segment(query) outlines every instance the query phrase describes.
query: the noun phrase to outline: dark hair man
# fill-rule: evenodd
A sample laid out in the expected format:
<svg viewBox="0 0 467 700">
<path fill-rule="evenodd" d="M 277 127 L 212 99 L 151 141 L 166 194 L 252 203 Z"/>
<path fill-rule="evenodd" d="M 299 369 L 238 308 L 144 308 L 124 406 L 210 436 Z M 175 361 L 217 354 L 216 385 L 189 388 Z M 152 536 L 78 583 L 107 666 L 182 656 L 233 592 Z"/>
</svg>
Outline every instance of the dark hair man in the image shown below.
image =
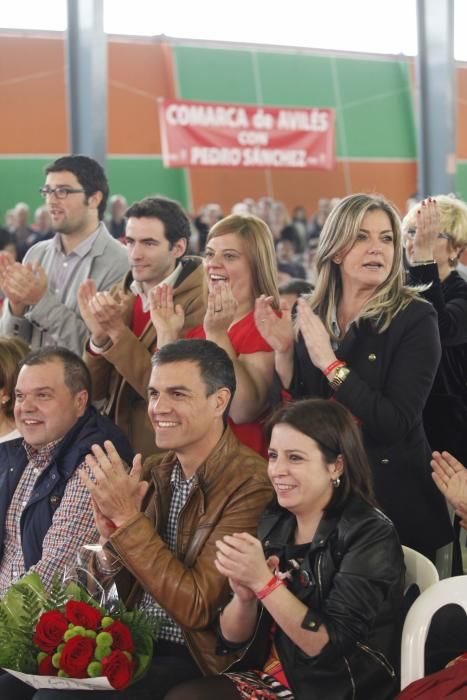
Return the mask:
<svg viewBox="0 0 467 700">
<path fill-rule="evenodd" d="M 89 495 L 78 474 L 92 445 L 103 444 L 105 439 L 116 440 L 124 460 L 131 461 L 132 453 L 125 436 L 108 419 L 100 416 L 90 404 L 91 381 L 88 369 L 81 358 L 65 348 L 45 348 L 28 355 L 21 364 L 15 390 L 15 412 L 16 427 L 23 437 L 0 444 L 0 598 L 14 581 L 27 572 L 37 571 L 46 585 L 50 585 L 54 574 L 75 563 L 76 551 L 83 544 L 97 539 Z"/>
<path fill-rule="evenodd" d="M 153 433 L 147 417 L 146 394 L 151 368 L 151 353 L 156 349 L 157 341 L 155 329 L 150 320 L 149 296 L 151 291 L 158 287 L 172 290 L 174 303 L 183 309 L 185 316 L 185 330 L 201 323 L 204 316 L 205 307 L 202 291 L 204 275 L 200 257 L 185 256 L 190 236 L 190 222 L 178 203 L 163 197 L 149 197 L 132 205 L 126 213 L 127 222 L 125 235 L 130 271 L 119 284 L 106 293 L 96 293 L 96 288 L 91 279 L 81 284 L 78 297 L 81 313 L 91 335 L 84 358 L 91 372 L 95 400 L 105 400 L 104 410 L 128 436 L 135 451 L 147 456 L 155 451 Z"/>
<path fill-rule="evenodd" d="M 88 475 L 81 474 L 96 504 L 96 523 L 103 548 L 96 561 L 96 573 L 105 585 L 115 582 L 127 605 L 151 611 L 166 623 L 156 644 L 153 663 L 144 679 L 126 691 L 130 700 L 161 700 L 172 686 L 185 680 L 222 671 L 233 661 L 233 655 L 221 656 L 216 654 L 215 622 L 219 608 L 228 601 L 229 583 L 215 567 L 216 540 L 236 532 L 255 532 L 257 520 L 272 494 L 263 459 L 238 441 L 223 421 L 235 388 L 235 375 L 232 363 L 226 352 L 214 343 L 204 340 L 182 340 L 164 346 L 155 356 L 149 384 L 149 414 L 158 445 L 170 451 L 162 458 L 150 457 L 143 466 L 150 483 L 139 481 L 142 460 L 137 456 L 131 473 L 127 474 L 114 447 L 106 442 L 106 452 L 96 447 L 87 462 L 100 484 L 96 488 Z M 15 697 L 30 698 L 35 693 L 11 677 L 6 681 L 0 678 L 0 694 L 3 700 Z M 74 692 L 40 691 L 41 700 L 78 697 Z M 102 700 L 118 700 L 118 691 L 102 692 Z M 6 688 L 25 689 L 25 695 L 7 694 Z M 145 513 L 140 509 L 143 498 Z"/>
<path fill-rule="evenodd" d="M 59 158 L 46 168 L 46 182 L 40 191 L 46 202 L 55 234 L 54 238 L 34 244 L 27 252 L 22 264 L 14 261 L 8 254 L 0 254 L 0 286 L 7 298 L 0 324 L 0 332 L 4 335 L 19 335 L 35 349 L 49 345 L 63 345 L 81 354 L 88 331 L 79 314 L 77 294 L 80 283 L 90 277 L 98 290 L 107 289 L 121 277 L 128 267 L 124 248 L 110 236 L 102 221 L 108 195 L 108 183 L 102 167 L 93 159 L 78 154 Z"/>
</svg>

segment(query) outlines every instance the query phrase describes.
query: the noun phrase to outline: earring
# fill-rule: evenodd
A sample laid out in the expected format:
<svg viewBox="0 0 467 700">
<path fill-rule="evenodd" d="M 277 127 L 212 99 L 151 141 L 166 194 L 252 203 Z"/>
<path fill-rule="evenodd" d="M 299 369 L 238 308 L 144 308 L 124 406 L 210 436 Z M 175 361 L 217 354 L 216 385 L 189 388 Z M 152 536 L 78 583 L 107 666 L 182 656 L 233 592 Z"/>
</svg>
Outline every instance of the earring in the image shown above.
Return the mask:
<svg viewBox="0 0 467 700">
<path fill-rule="evenodd" d="M 4 398 L 3 397 L 1 401 L 2 405 L 3 405 L 7 403 L 9 399 L 5 397 Z"/>
<path fill-rule="evenodd" d="M 457 256 L 453 258 L 448 258 L 448 263 L 450 266 L 451 267 L 456 267 L 458 262 L 458 256 Z"/>
<path fill-rule="evenodd" d="M 339 488 L 341 481 L 339 476 L 338 475 L 335 479 L 331 479 L 332 484 L 335 489 Z"/>
</svg>

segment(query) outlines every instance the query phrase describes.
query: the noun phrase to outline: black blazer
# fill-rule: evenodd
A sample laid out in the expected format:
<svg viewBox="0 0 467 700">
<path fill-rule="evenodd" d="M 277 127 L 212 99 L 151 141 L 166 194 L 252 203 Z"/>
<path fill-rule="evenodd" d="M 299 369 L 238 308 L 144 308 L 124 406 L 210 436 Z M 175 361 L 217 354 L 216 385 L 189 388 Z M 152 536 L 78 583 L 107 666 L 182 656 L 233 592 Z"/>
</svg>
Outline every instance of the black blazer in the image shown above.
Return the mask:
<svg viewBox="0 0 467 700">
<path fill-rule="evenodd" d="M 423 293 L 424 298 L 432 303 L 437 312 L 442 351 L 442 357 L 434 383 L 423 414 L 425 432 L 432 448 L 438 450 L 447 450 L 463 463 L 467 465 L 467 290 L 467 284 L 456 271 L 452 271 L 444 281 L 440 281 L 436 263 L 412 267 L 409 271 L 411 283 L 430 285 Z"/>
<path fill-rule="evenodd" d="M 336 357 L 346 361 L 351 371 L 348 377 L 334 394 L 322 372 L 311 363 L 303 338 L 299 336 L 294 348 L 294 374 L 288 391 L 294 399 L 314 397 L 334 398 L 347 407 L 361 424 L 363 439 L 373 471 L 377 499 L 382 508 L 394 523 L 403 544 L 428 554 L 452 540 L 453 534 L 445 502 L 432 480 L 430 463 L 431 451 L 423 429 L 422 412 L 433 383 L 441 355 L 437 316 L 432 306 L 423 300 L 414 300 L 394 318 L 389 328 L 381 334 L 370 321 L 361 321 L 358 325 L 353 323 L 336 350 Z"/>
</svg>

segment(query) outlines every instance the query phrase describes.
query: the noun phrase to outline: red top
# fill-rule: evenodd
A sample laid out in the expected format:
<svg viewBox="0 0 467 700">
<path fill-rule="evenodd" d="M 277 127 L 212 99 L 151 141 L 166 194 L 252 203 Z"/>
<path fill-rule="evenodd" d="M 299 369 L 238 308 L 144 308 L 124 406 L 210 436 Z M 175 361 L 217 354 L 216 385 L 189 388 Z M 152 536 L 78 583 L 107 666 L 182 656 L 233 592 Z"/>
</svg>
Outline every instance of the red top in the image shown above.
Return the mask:
<svg viewBox="0 0 467 700">
<path fill-rule="evenodd" d="M 131 323 L 131 330 L 139 339 L 150 318 L 150 311 L 143 311 L 142 298 L 138 293 L 132 314 Z"/>
<path fill-rule="evenodd" d="M 232 326 L 228 331 L 228 336 L 235 352 L 237 356 L 259 352 L 272 352 L 272 348 L 269 345 L 262 337 L 257 329 L 254 319 L 254 312 L 252 311 Z M 267 446 L 265 444 L 261 420 L 260 419 L 252 423 L 236 424 L 229 417 L 229 423 L 234 433 L 240 441 L 264 457 L 266 457 Z M 184 337 L 188 339 L 192 338 L 205 339 L 205 333 L 202 325 L 199 325 L 186 332 Z"/>
</svg>

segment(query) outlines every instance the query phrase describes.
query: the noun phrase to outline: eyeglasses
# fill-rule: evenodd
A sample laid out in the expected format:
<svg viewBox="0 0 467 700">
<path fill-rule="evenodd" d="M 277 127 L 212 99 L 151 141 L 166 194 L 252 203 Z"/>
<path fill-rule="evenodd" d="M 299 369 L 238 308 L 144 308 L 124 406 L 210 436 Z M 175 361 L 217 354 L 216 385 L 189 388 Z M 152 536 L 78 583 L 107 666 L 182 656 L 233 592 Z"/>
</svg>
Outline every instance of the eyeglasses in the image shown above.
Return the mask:
<svg viewBox="0 0 467 700">
<path fill-rule="evenodd" d="M 84 189 L 73 188 L 68 186 L 59 186 L 52 188 L 48 186 L 43 186 L 45 187 L 40 188 L 39 193 L 44 199 L 53 194 L 57 199 L 66 199 L 68 195 L 76 193 L 83 193 Z"/>
<path fill-rule="evenodd" d="M 416 233 L 416 229 L 410 228 L 404 232 L 404 236 L 407 238 L 413 239 L 415 237 Z M 452 241 L 452 236 L 449 234 L 444 232 L 440 232 L 437 236 L 438 239 L 444 239 L 450 241 Z"/>
</svg>

